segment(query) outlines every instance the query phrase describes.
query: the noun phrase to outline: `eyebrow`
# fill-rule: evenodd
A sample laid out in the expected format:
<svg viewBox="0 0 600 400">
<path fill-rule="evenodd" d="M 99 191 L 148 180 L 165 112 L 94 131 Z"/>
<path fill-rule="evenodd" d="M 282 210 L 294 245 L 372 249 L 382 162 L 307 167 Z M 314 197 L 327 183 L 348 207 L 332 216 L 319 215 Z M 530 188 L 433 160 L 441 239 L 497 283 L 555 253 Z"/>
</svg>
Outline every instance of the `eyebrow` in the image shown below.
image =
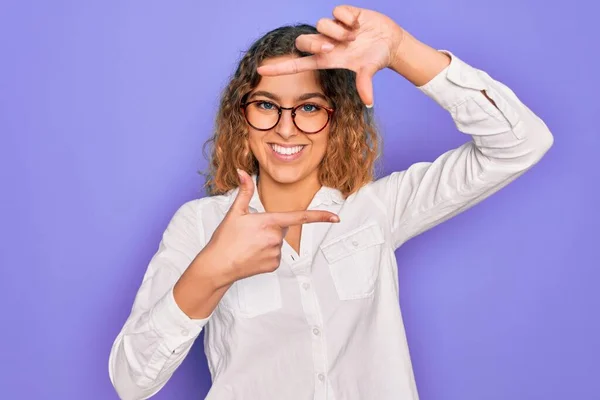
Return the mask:
<svg viewBox="0 0 600 400">
<path fill-rule="evenodd" d="M 306 93 L 299 96 L 294 100 L 298 101 L 302 101 L 307 100 L 313 98 L 319 98 L 327 102 L 330 100 L 323 94 L 318 92 L 309 92 L 311 93 Z M 249 99 L 260 96 L 266 97 L 275 101 L 281 102 L 281 98 L 275 94 L 265 91 L 257 91 L 252 93 Z"/>
</svg>

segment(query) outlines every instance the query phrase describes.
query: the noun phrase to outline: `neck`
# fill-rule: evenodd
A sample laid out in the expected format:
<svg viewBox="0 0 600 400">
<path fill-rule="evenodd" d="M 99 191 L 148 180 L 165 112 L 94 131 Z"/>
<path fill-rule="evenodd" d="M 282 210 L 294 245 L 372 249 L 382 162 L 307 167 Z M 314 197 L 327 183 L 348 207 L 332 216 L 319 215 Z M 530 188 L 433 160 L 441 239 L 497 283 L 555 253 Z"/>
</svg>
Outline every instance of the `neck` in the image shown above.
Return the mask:
<svg viewBox="0 0 600 400">
<path fill-rule="evenodd" d="M 275 181 L 267 174 L 261 174 L 258 183 L 258 192 L 262 203 L 266 212 L 280 212 L 299 211 L 306 210 L 315 195 L 321 187 L 321 185 L 316 174 L 307 177 L 299 181 L 292 183 L 280 183 Z"/>
</svg>

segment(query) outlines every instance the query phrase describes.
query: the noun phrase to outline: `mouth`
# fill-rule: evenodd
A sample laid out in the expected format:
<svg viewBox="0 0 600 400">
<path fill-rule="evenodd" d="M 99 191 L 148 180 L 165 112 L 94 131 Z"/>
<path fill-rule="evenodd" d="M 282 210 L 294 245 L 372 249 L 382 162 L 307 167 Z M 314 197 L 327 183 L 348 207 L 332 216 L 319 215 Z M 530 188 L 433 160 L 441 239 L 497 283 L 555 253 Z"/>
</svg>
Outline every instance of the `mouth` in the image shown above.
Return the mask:
<svg viewBox="0 0 600 400">
<path fill-rule="evenodd" d="M 297 159 L 303 154 L 303 150 L 308 146 L 306 145 L 295 145 L 291 146 L 289 145 L 283 146 L 278 144 L 272 143 L 267 144 L 270 148 L 273 155 L 278 159 L 282 161 L 292 161 Z"/>
</svg>

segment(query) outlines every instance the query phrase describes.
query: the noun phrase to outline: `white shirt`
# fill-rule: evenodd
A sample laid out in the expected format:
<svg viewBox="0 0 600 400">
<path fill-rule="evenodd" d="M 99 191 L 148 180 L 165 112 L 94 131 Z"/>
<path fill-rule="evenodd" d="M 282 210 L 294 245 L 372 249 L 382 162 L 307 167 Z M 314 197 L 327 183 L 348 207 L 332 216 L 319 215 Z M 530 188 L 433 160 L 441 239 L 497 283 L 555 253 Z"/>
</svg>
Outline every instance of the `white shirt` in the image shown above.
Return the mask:
<svg viewBox="0 0 600 400">
<path fill-rule="evenodd" d="M 418 400 L 398 297 L 398 275 L 394 251 L 409 239 L 467 209 L 497 191 L 533 166 L 553 144 L 553 137 L 543 121 L 521 103 L 511 90 L 482 71 L 469 66 L 451 53 L 451 64 L 420 89 L 450 113 L 458 129 L 472 138 L 467 143 L 442 155 L 431 163 L 418 163 L 368 184 L 346 199 L 335 189 L 322 187 L 307 209 L 324 210 L 339 214 L 340 224 L 308 224 L 303 227 L 299 255 L 284 242 L 280 267 L 273 273 L 262 274 L 238 281 L 228 291 L 211 316 L 203 320 L 190 320 L 174 302 L 172 287 L 206 243 L 227 212 L 237 192 L 189 201 L 177 211 L 165 231 L 157 253 L 151 260 L 129 317 L 113 345 L 109 362 L 110 378 L 122 399 L 145 399 L 158 392 L 185 358 L 202 329 L 206 329 L 204 346 L 213 382 L 207 400 L 359 400 Z M 249 206 L 252 212 L 264 212 L 256 190 Z M 495 101 L 497 108 L 481 93 L 482 89 Z"/>
</svg>

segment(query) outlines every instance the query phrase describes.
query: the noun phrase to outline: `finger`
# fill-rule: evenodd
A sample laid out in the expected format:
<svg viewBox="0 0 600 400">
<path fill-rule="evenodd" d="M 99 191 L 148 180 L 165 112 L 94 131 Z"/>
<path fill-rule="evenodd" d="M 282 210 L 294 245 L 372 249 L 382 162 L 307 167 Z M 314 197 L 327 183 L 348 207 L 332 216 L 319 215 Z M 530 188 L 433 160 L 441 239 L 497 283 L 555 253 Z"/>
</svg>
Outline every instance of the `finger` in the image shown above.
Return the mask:
<svg viewBox="0 0 600 400">
<path fill-rule="evenodd" d="M 301 51 L 310 53 L 314 54 L 321 53 L 325 53 L 329 52 L 334 49 L 335 45 L 332 40 L 323 35 L 319 34 L 304 34 L 297 37 L 295 43 L 297 49 Z"/>
<path fill-rule="evenodd" d="M 339 217 L 335 214 L 327 211 L 313 210 L 308 211 L 301 211 L 278 213 L 271 213 L 266 214 L 272 224 L 279 226 L 283 229 L 292 226 L 318 222 L 324 222 L 335 223 L 339 222 Z"/>
<path fill-rule="evenodd" d="M 316 26 L 317 30 L 322 34 L 328 37 L 341 42 L 346 41 L 352 41 L 356 39 L 355 34 L 351 30 L 351 29 L 341 24 L 336 23 L 333 19 L 323 18 L 319 20 Z"/>
<path fill-rule="evenodd" d="M 279 248 L 274 248 L 269 252 L 267 257 L 265 257 L 265 261 L 261 263 L 261 270 L 266 273 L 275 271 L 280 266 L 281 262 L 281 247 L 277 247 Z"/>
<path fill-rule="evenodd" d="M 254 183 L 252 179 L 245 171 L 238 169 L 238 173 L 240 180 L 239 191 L 231 207 L 230 213 L 231 211 L 240 215 L 246 215 L 249 211 L 248 209 L 250 201 L 254 193 Z"/>
<path fill-rule="evenodd" d="M 360 9 L 355 7 L 346 5 L 334 7 L 333 16 L 338 20 L 347 26 L 351 29 L 357 29 L 360 27 L 359 20 L 360 13 Z"/>
<path fill-rule="evenodd" d="M 282 235 L 282 231 L 281 228 L 277 227 L 278 228 L 269 227 L 265 233 L 266 240 L 266 244 L 270 247 L 281 247 L 282 243 L 284 239 L 284 235 Z"/>
<path fill-rule="evenodd" d="M 373 107 L 374 102 L 373 95 L 373 86 L 372 81 L 373 77 L 378 70 L 377 66 L 373 64 L 367 64 L 360 69 L 357 73 L 356 84 L 359 95 L 362 100 L 368 109 L 369 108 Z"/>
<path fill-rule="evenodd" d="M 258 73 L 263 76 L 270 76 L 294 74 L 300 72 L 319 69 L 324 67 L 320 65 L 317 59 L 317 56 L 309 56 L 305 57 L 294 58 L 277 63 L 260 66 L 257 70 Z"/>
</svg>

